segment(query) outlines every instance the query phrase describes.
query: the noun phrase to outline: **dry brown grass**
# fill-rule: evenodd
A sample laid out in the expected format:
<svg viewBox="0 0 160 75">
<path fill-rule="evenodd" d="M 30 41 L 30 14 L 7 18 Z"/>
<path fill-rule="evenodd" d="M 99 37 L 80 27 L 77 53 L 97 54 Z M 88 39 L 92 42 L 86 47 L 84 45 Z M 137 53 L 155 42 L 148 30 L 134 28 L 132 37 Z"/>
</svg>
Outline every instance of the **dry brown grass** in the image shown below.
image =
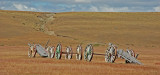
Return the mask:
<svg viewBox="0 0 160 75">
<path fill-rule="evenodd" d="M 46 23 L 46 27 L 50 30 L 53 30 L 59 36 L 50 36 L 46 34 L 40 29 L 43 22 L 38 18 L 41 17 L 44 19 L 49 18 L 44 15 L 48 14 L 50 13 L 32 12 L 25 12 L 9 11 L 5 11 L 1 10 L 0 13 L 0 75 L 49 75 L 53 74 L 60 75 L 76 75 L 74 74 L 81 75 L 102 75 L 106 74 L 113 75 L 160 75 L 160 51 L 159 53 L 160 43 L 160 13 L 106 13 L 82 12 L 78 12 L 58 13 L 54 16 L 55 20 Z M 63 55 L 62 60 L 51 59 L 47 58 L 41 58 L 39 55 L 35 58 L 28 58 L 27 53 L 28 48 L 26 43 L 39 43 L 44 46 L 48 39 L 50 39 L 50 45 L 56 46 L 57 43 L 61 42 L 63 46 L 63 51 L 65 50 L 65 46 L 71 45 L 73 47 L 73 51 L 75 52 L 76 46 L 81 43 L 83 47 L 83 50 L 87 43 L 94 43 L 94 51 L 98 53 L 104 53 L 108 43 L 112 42 L 120 48 L 124 48 L 124 49 L 128 47 L 133 48 L 136 52 L 140 54 L 138 59 L 145 65 L 125 64 L 123 59 L 117 59 L 114 64 L 104 62 L 104 56 L 94 56 L 93 60 L 92 62 L 80 61 L 75 60 L 75 55 L 72 60 L 65 60 Z"/>
<path fill-rule="evenodd" d="M 80 42 L 90 43 L 93 42 L 105 43 L 112 42 L 117 44 L 122 45 L 126 47 L 129 45 L 130 46 L 139 46 L 148 47 L 146 46 L 153 47 L 159 47 L 160 42 L 159 37 L 160 39 L 160 13 L 116 13 L 108 13 L 90 12 L 79 12 L 75 13 L 60 13 L 56 14 L 55 18 L 57 18 L 52 22 L 55 24 L 48 24 L 48 25 L 50 29 L 55 31 L 56 34 L 71 37 L 79 41 Z"/>
<path fill-rule="evenodd" d="M 94 56 L 92 62 L 87 62 L 83 60 L 81 61 L 76 60 L 74 54 L 74 58 L 70 60 L 65 60 L 63 55 L 61 60 L 52 59 L 46 58 L 42 58 L 39 56 L 38 56 L 35 58 L 28 58 L 27 53 L 27 51 L 28 47 L 24 46 L 0 46 L 0 71 L 1 75 L 43 75 L 49 75 L 53 74 L 60 75 L 82 75 L 100 75 L 98 74 L 105 75 L 107 74 L 112 75 L 138 75 L 159 75 L 160 73 L 160 65 L 157 64 L 155 64 L 160 62 L 159 51 L 158 49 L 155 49 L 155 52 L 154 52 L 150 50 L 146 50 L 140 49 L 138 52 L 142 53 L 139 58 L 139 60 L 145 65 L 126 64 L 125 65 L 124 60 L 118 58 L 114 64 L 108 63 L 105 62 L 103 56 Z M 94 49 L 98 49 L 100 50 L 96 52 L 102 52 L 104 51 L 103 48 L 97 47 Z M 73 47 L 73 48 L 75 52 L 75 47 Z"/>
</svg>

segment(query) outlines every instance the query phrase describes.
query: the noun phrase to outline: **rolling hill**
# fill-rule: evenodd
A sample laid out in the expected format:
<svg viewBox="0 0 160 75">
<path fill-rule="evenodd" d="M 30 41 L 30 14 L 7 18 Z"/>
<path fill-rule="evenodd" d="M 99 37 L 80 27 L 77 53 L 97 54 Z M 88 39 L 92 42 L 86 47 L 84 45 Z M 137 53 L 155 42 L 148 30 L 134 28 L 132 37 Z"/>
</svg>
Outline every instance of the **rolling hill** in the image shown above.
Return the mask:
<svg viewBox="0 0 160 75">
<path fill-rule="evenodd" d="M 3 75 L 52 75 L 50 74 L 63 75 L 104 75 L 108 74 L 109 75 L 160 75 L 160 50 L 159 52 L 160 44 L 160 12 L 100 12 L 68 12 L 58 13 L 38 12 L 18 11 L 14 11 L 0 10 L 0 74 Z M 71 45 L 72 49 L 75 54 L 76 50 L 76 46 L 79 44 L 82 44 L 82 52 L 84 51 L 86 44 L 93 44 L 95 53 L 99 53 L 104 54 L 109 42 L 113 43 L 118 46 L 118 49 L 122 48 L 124 50 L 129 47 L 139 54 L 138 60 L 144 64 L 144 65 L 129 64 L 125 64 L 125 59 L 116 59 L 115 63 L 106 63 L 104 60 L 104 56 L 98 56 L 94 55 L 92 61 L 88 62 L 84 60 L 79 61 L 75 59 L 75 55 L 73 55 L 73 59 L 69 60 L 66 60 L 63 54 L 61 60 L 47 58 L 43 58 L 38 55 L 34 58 L 29 58 L 27 54 L 28 48 L 27 43 L 33 43 L 38 44 L 36 43 L 40 43 L 43 47 L 50 38 L 49 46 L 56 46 L 59 41 L 62 45 L 63 51 L 65 51 L 65 47 Z"/>
<path fill-rule="evenodd" d="M 114 43 L 123 47 L 131 47 L 135 46 L 140 47 L 159 47 L 160 42 L 159 37 L 160 39 L 160 13 L 156 12 L 125 12 L 75 12 L 53 13 L 37 12 L 9 11 L 5 11 L 1 10 L 0 21 L 0 39 L 4 40 L 1 40 L 1 44 L 7 45 L 7 41 L 12 43 L 8 43 L 8 44 L 13 45 L 14 40 L 20 41 L 14 44 L 16 44 L 20 43 L 24 45 L 28 42 L 32 41 L 36 43 L 36 42 L 40 41 L 44 43 L 46 40 L 50 39 L 57 43 L 60 42 L 70 44 L 78 43 L 85 44 L 91 43 L 97 45 L 105 45 L 109 43 L 110 42 Z"/>
</svg>

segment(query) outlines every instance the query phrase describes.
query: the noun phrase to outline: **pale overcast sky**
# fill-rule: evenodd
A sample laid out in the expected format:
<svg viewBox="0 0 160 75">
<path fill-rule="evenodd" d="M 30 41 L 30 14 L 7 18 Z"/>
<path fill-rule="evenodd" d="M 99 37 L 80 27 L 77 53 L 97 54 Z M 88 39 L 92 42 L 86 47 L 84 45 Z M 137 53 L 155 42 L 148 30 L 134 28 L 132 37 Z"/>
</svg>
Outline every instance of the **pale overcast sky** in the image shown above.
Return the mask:
<svg viewBox="0 0 160 75">
<path fill-rule="evenodd" d="M 160 0 L 0 0 L 0 9 L 3 10 L 10 10 L 27 11 L 32 11 L 49 12 L 77 12 L 81 11 L 88 12 L 160 12 Z"/>
</svg>

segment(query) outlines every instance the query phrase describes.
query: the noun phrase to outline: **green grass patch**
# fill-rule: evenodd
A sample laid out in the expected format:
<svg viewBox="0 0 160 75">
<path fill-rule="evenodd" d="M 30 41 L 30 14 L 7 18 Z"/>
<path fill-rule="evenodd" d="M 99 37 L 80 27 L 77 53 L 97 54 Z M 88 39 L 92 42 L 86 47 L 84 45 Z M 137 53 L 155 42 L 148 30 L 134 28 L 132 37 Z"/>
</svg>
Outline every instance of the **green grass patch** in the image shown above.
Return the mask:
<svg viewBox="0 0 160 75">
<path fill-rule="evenodd" d="M 100 46 L 102 44 L 93 44 L 93 46 Z"/>
</svg>

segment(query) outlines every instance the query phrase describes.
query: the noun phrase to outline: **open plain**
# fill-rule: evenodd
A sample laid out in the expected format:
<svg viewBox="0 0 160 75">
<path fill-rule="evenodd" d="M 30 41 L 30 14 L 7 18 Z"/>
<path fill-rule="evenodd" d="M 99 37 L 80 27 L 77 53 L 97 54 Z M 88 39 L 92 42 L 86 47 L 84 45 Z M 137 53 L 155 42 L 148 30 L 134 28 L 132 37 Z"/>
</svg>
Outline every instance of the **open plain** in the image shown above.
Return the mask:
<svg viewBox="0 0 160 75">
<path fill-rule="evenodd" d="M 54 75 L 52 74 L 59 75 L 118 75 L 160 75 L 160 12 L 133 12 L 135 13 L 129 12 L 70 12 L 59 13 L 37 12 L 13 11 L 8 11 L 0 10 L 0 75 Z M 73 55 L 73 59 L 69 60 L 65 60 L 64 55 L 63 55 L 61 60 L 47 58 L 43 58 L 38 55 L 34 58 L 29 58 L 27 53 L 28 49 L 28 43 L 40 44 L 44 46 L 48 40 L 49 38 L 50 40 L 49 46 L 55 46 L 59 43 L 61 43 L 63 47 L 63 51 L 65 51 L 65 47 L 70 45 L 75 53 L 76 51 L 76 46 L 81 43 L 84 51 L 86 44 L 93 44 L 94 48 L 94 52 L 99 53 L 104 53 L 107 47 L 109 42 L 113 43 L 113 44 L 117 45 L 118 49 L 122 49 L 126 50 L 128 48 L 132 49 L 139 54 L 138 60 L 142 62 L 144 65 L 130 64 L 125 64 L 125 60 L 120 58 L 115 61 L 115 63 L 106 63 L 104 60 L 104 56 L 93 56 L 91 63 L 83 60 L 79 61 L 75 59 L 75 55 Z"/>
</svg>

